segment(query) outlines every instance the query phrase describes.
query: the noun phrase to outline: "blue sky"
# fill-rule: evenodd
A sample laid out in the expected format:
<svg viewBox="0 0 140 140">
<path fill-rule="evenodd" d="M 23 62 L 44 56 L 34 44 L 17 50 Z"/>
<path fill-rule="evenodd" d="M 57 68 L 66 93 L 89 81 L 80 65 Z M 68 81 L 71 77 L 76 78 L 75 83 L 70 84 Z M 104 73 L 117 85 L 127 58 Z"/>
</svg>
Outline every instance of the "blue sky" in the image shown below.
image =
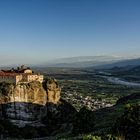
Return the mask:
<svg viewBox="0 0 140 140">
<path fill-rule="evenodd" d="M 0 64 L 29 63 L 40 63 L 52 59 L 64 57 L 78 56 L 107 55 L 139 55 L 140 51 L 140 0 L 0 0 Z"/>
</svg>

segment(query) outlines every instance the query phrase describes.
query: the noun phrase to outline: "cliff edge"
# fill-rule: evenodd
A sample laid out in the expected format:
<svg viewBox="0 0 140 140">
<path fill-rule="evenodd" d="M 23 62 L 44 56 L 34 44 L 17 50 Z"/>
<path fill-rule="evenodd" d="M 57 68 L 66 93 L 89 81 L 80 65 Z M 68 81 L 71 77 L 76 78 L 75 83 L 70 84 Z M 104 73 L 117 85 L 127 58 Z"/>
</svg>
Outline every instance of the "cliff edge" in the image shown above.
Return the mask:
<svg viewBox="0 0 140 140">
<path fill-rule="evenodd" d="M 0 83 L 0 112 L 1 118 L 7 119 L 11 121 L 13 123 L 21 127 L 27 125 L 25 124 L 29 124 L 38 123 L 38 125 L 41 125 L 40 121 L 42 118 L 43 117 L 47 115 L 47 108 L 46 104 L 48 103 L 57 104 L 60 102 L 60 94 L 61 90 L 55 79 L 51 78 L 50 78 L 43 83 L 41 83 L 36 81 L 28 83 L 23 83 L 15 85 L 11 83 Z"/>
</svg>

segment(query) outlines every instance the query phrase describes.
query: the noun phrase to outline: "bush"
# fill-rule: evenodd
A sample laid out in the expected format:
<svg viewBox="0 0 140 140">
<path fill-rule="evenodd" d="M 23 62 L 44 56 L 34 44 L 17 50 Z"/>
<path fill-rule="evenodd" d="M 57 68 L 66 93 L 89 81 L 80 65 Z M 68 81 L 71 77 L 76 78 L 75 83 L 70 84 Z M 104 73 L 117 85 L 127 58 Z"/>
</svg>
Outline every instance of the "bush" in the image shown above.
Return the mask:
<svg viewBox="0 0 140 140">
<path fill-rule="evenodd" d="M 87 135 L 88 136 L 84 136 L 83 139 L 84 140 L 101 140 L 101 137 L 97 136 Z"/>
<path fill-rule="evenodd" d="M 118 118 L 116 123 L 114 127 L 115 133 L 119 136 L 124 137 L 124 139 L 129 140 L 136 140 L 140 139 L 140 106 L 139 104 L 133 105 L 128 104 L 125 106 L 125 110 L 123 114 L 120 118 Z"/>
<path fill-rule="evenodd" d="M 83 137 L 83 140 L 124 140 L 119 138 L 119 137 L 114 136 L 110 134 L 106 134 L 108 135 L 103 135 L 99 136 L 95 135 L 87 135 Z"/>
<path fill-rule="evenodd" d="M 76 114 L 73 126 L 74 126 L 74 128 L 73 132 L 76 133 L 85 133 L 92 132 L 94 127 L 94 122 L 95 124 L 94 119 L 94 113 L 86 108 L 87 107 L 84 107 Z"/>
</svg>

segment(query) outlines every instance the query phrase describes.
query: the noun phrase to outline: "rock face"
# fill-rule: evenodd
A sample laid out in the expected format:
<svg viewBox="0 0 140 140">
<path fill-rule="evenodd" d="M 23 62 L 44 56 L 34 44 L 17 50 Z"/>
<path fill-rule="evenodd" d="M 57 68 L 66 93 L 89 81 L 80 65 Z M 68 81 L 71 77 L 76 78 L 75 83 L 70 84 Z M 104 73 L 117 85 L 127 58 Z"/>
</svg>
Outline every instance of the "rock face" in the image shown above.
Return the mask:
<svg viewBox="0 0 140 140">
<path fill-rule="evenodd" d="M 42 85 L 38 82 L 33 82 L 29 83 L 25 83 L 16 85 L 3 83 L 0 85 L 1 89 L 0 104 L 4 104 L 16 102 L 21 102 L 37 104 L 41 105 L 45 105 L 47 101 L 47 95 L 45 90 Z"/>
<path fill-rule="evenodd" d="M 75 117 L 73 116 L 75 116 L 77 112 L 75 108 L 69 103 L 64 100 L 60 99 L 60 102 L 57 104 L 47 103 L 47 114 L 42 120 L 43 124 L 45 124 L 51 135 L 54 135 L 62 133 L 65 134 L 63 133 L 68 133 L 72 131 L 73 127 L 73 120 Z"/>
<path fill-rule="evenodd" d="M 16 124 L 21 127 L 25 126 L 27 124 L 33 124 L 37 123 L 37 124 L 41 125 L 40 121 L 43 117 L 47 115 L 47 108 L 46 104 L 49 103 L 57 104 L 59 102 L 60 96 L 60 88 L 57 83 L 56 80 L 52 79 L 50 79 L 45 82 L 45 83 L 42 84 L 38 82 L 24 83 L 16 85 L 13 84 L 3 83 L 0 84 L 0 101 L 1 107 L 0 105 L 1 112 L 0 110 L 1 117 L 5 118 Z"/>
<path fill-rule="evenodd" d="M 47 95 L 48 99 L 48 102 L 51 103 L 57 104 L 59 102 L 60 98 L 60 94 L 61 90 L 56 80 L 51 78 L 47 81 L 46 85 L 47 93 L 48 97 Z"/>
</svg>

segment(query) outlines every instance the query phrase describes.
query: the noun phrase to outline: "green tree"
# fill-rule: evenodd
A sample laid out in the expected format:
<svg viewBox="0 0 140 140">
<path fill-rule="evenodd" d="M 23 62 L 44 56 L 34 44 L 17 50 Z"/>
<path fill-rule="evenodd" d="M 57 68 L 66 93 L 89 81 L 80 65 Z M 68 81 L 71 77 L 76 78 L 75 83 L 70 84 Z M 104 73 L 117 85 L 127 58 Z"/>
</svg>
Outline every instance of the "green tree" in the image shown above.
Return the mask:
<svg viewBox="0 0 140 140">
<path fill-rule="evenodd" d="M 125 110 L 122 116 L 119 118 L 118 119 L 116 123 L 114 129 L 115 127 L 115 130 L 116 134 L 122 137 L 123 136 L 125 140 L 139 140 L 140 138 L 140 106 L 139 104 L 135 105 L 133 105 L 127 104 L 125 108 Z"/>
<path fill-rule="evenodd" d="M 74 132 L 77 133 L 85 133 L 92 132 L 94 127 L 94 113 L 86 108 L 87 107 L 83 107 L 76 115 L 75 118 L 74 123 L 73 127 L 74 125 Z"/>
</svg>

